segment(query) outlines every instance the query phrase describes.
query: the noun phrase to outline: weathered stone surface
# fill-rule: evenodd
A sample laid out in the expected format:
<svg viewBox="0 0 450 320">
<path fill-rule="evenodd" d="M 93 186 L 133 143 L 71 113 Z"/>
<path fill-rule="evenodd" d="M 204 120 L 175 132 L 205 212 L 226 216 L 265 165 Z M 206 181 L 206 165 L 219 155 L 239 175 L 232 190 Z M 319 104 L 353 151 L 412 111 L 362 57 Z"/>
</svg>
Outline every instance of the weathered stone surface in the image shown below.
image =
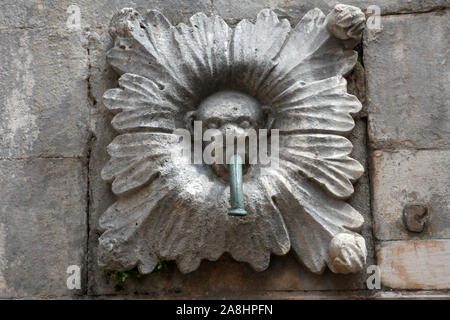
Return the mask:
<svg viewBox="0 0 450 320">
<path fill-rule="evenodd" d="M 266 0 L 262 1 L 256 0 L 213 0 L 213 11 L 231 22 L 236 22 L 241 19 L 253 19 L 257 12 L 264 8 L 269 8 L 275 11 L 280 17 L 287 18 L 294 24 L 308 11 L 315 8 L 318 8 L 325 12 L 329 12 L 337 4 L 342 3 L 358 7 L 364 10 L 368 7 L 374 5 L 378 6 L 382 14 L 404 13 L 411 12 L 421 12 L 443 7 L 449 7 L 448 1 L 444 0 L 433 0 L 429 1 L 425 0 L 398 0 L 394 1 L 390 0 L 350 0 L 346 1 L 332 0 L 294 0 L 290 1 L 280 0 Z"/>
<path fill-rule="evenodd" d="M 444 150 L 440 151 L 435 150 L 411 151 L 404 150 L 393 152 L 375 151 L 372 156 L 373 212 L 375 225 L 374 229 L 376 238 L 382 240 L 408 239 L 413 238 L 421 239 L 432 238 L 450 238 L 450 213 L 449 209 L 450 199 L 450 178 L 449 174 L 450 160 L 450 151 Z M 423 232 L 419 233 L 408 232 L 403 222 L 403 212 L 406 205 L 420 203 L 428 207 L 428 221 Z"/>
<path fill-rule="evenodd" d="M 47 297 L 69 296 L 75 294 L 81 294 L 83 290 L 68 291 L 66 284 L 67 268 L 71 265 L 79 265 L 83 271 L 85 262 L 87 230 L 86 211 L 86 170 L 79 159 L 37 159 L 35 160 L 0 160 L 0 298 Z"/>
<path fill-rule="evenodd" d="M 82 156 L 86 147 L 88 132 L 87 128 L 89 112 L 87 105 L 87 75 L 88 69 L 87 52 L 83 45 L 83 36 L 79 33 L 69 33 L 64 31 L 40 30 L 0 30 L 1 51 L 0 58 L 0 119 L 0 158 L 24 158 L 33 156 L 50 157 L 77 157 Z"/>
<path fill-rule="evenodd" d="M 381 272 L 381 279 L 382 285 L 392 288 L 399 289 L 450 289 L 450 240 L 415 240 L 413 241 L 397 241 L 381 242 L 377 247 L 377 259 Z"/>
<path fill-rule="evenodd" d="M 177 22 L 185 21 L 188 17 L 197 12 L 210 12 L 211 4 L 209 0 L 154 0 L 150 1 L 146 0 L 102 0 L 98 1 L 86 0 L 60 0 L 56 1 L 52 0 L 3 0 L 0 15 L 0 27 L 34 28 L 39 27 L 66 29 L 66 23 L 73 12 L 67 9 L 72 5 L 79 6 L 80 12 L 81 29 L 88 28 L 105 28 L 108 24 L 113 14 L 124 7 L 132 7 L 145 10 L 150 9 L 157 9 L 171 17 Z"/>
<path fill-rule="evenodd" d="M 372 147 L 377 149 L 402 147 L 417 148 L 450 148 L 450 110 L 449 106 L 450 94 L 448 87 L 450 80 L 450 64 L 448 58 L 448 53 L 450 34 L 448 23 L 450 12 L 448 10 L 438 12 L 415 15 L 405 15 L 382 17 L 382 32 L 368 30 L 364 38 L 364 60 L 368 84 L 367 91 L 369 106 L 369 136 Z"/>
</svg>

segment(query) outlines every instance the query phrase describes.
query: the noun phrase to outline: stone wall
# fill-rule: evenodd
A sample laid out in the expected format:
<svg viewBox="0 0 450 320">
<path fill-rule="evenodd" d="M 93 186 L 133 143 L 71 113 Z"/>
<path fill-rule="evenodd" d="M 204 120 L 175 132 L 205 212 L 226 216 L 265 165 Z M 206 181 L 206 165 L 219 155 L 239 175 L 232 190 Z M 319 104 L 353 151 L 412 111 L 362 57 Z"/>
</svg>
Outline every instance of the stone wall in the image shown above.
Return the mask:
<svg viewBox="0 0 450 320">
<path fill-rule="evenodd" d="M 228 255 L 215 262 L 204 261 L 197 271 L 183 276 L 173 265 L 160 274 L 118 284 L 103 273 L 97 265 L 98 217 L 114 200 L 109 185 L 100 178 L 100 171 L 108 159 L 106 148 L 115 135 L 110 125 L 111 115 L 101 102 L 104 91 L 116 86 L 117 76 L 106 64 L 105 53 L 113 45 L 106 29 L 111 17 L 119 8 L 158 9 L 174 23 L 185 22 L 193 13 L 219 14 L 231 25 L 244 18 L 253 20 L 261 9 L 268 7 L 295 25 L 308 10 L 317 7 L 327 14 L 338 1 L 225 0 L 75 1 L 81 12 L 81 30 L 69 29 L 66 23 L 70 13 L 66 9 L 75 2 L 63 0 L 3 0 L 0 12 L 0 113 L 0 298 L 96 298 L 100 297 L 181 298 L 373 298 L 450 296 L 450 234 L 449 185 L 450 149 L 449 93 L 450 71 L 448 60 L 449 40 L 449 3 L 445 0 L 424 1 L 420 0 L 351 0 L 344 2 L 364 9 L 373 4 L 381 9 L 381 30 L 367 30 L 359 47 L 360 61 L 348 78 L 350 91 L 364 103 L 364 110 L 356 117 L 356 126 L 350 138 L 354 146 L 353 157 L 365 166 L 366 174 L 355 184 L 355 193 L 349 202 L 364 216 L 366 222 L 363 232 L 369 250 L 368 265 L 379 265 L 381 272 L 381 289 L 368 290 L 366 283 L 367 274 L 337 275 L 327 271 L 321 276 L 310 273 L 291 254 L 273 257 L 268 270 L 256 274 L 248 265 L 233 261 Z M 404 208 L 409 205 L 427 206 L 428 210 L 427 222 L 422 233 L 408 232 L 402 219 Z M 81 267 L 81 290 L 68 290 L 66 268 L 72 265 Z"/>
</svg>

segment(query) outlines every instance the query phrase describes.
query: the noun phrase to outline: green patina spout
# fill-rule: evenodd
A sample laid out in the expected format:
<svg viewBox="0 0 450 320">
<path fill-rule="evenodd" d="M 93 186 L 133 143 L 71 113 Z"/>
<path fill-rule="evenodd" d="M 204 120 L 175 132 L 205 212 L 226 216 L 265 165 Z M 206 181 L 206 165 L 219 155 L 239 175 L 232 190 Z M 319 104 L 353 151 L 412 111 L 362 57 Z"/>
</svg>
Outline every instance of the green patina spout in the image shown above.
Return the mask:
<svg viewBox="0 0 450 320">
<path fill-rule="evenodd" d="M 242 160 L 240 156 L 235 154 L 233 155 L 229 170 L 230 185 L 231 203 L 231 208 L 228 212 L 229 215 L 240 215 L 238 216 L 246 215 L 247 213 L 244 208 L 243 183 L 243 179 Z"/>
</svg>

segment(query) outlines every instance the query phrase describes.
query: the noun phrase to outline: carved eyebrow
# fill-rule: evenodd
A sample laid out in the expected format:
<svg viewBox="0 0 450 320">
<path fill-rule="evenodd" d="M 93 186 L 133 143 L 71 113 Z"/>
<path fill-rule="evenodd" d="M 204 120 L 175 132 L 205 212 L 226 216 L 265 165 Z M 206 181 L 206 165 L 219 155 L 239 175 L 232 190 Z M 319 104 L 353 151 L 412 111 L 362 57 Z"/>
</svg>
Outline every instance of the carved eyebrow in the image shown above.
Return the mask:
<svg viewBox="0 0 450 320">
<path fill-rule="evenodd" d="M 246 121 L 248 121 L 252 126 L 256 126 L 257 122 L 257 119 L 253 119 L 252 117 L 248 116 L 240 116 L 238 119 L 239 122 Z"/>
<path fill-rule="evenodd" d="M 238 121 L 246 121 L 253 122 L 253 121 L 252 117 L 248 116 L 240 116 L 239 118 L 238 116 Z"/>
<path fill-rule="evenodd" d="M 218 124 L 220 124 L 222 121 L 222 119 L 218 117 L 214 116 L 210 117 L 206 119 L 205 118 L 205 122 L 214 122 Z"/>
</svg>

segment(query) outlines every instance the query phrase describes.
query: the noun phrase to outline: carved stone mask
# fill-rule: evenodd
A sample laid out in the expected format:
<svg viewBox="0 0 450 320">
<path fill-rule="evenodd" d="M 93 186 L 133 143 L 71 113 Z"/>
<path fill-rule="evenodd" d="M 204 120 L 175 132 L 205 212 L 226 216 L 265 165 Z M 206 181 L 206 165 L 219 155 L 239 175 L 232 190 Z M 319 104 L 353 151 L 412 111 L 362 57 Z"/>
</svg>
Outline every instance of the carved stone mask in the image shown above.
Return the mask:
<svg viewBox="0 0 450 320">
<path fill-rule="evenodd" d="M 248 128 L 258 129 L 264 125 L 264 113 L 260 104 L 255 98 L 243 93 L 235 91 L 220 91 L 212 95 L 207 98 L 201 103 L 196 112 L 196 120 L 202 121 L 207 128 L 212 128 L 220 130 L 224 135 L 231 130 L 238 133 L 244 133 Z"/>
<path fill-rule="evenodd" d="M 262 107 L 256 99 L 244 93 L 230 90 L 224 90 L 212 94 L 202 101 L 197 110 L 188 114 L 188 127 L 192 127 L 192 121 L 201 121 L 204 131 L 208 129 L 215 129 L 219 131 L 223 137 L 230 136 L 241 137 L 246 137 L 250 130 L 257 130 L 265 125 L 265 115 Z M 223 158 L 219 164 L 212 165 L 217 175 L 227 179 L 229 169 L 225 157 L 227 152 L 223 151 Z M 248 149 L 245 156 L 244 174 L 248 171 Z"/>
<path fill-rule="evenodd" d="M 243 19 L 233 30 L 218 16 L 208 17 L 200 12 L 192 17 L 189 25 L 181 24 L 174 26 L 159 12 L 150 11 L 143 17 L 132 9 L 123 9 L 113 17 L 109 31 L 115 43 L 108 53 L 108 63 L 120 74 L 119 87 L 104 92 L 104 104 L 115 114 L 112 124 L 119 134 L 107 148 L 111 158 L 102 171 L 102 177 L 112 183 L 112 190 L 118 199 L 101 217 L 99 223 L 104 232 L 99 239 L 99 265 L 113 270 L 124 271 L 138 266 L 140 273 L 151 273 L 159 259 L 175 261 L 183 274 L 197 269 L 202 259 L 217 260 L 225 251 L 238 261 L 248 262 L 256 271 L 265 270 L 269 265 L 271 254 L 283 255 L 292 249 L 300 261 L 312 272 L 322 273 L 327 265 L 335 273 L 348 273 L 362 270 L 366 257 L 365 241 L 359 234 L 364 221 L 360 213 L 344 201 L 354 192 L 352 183 L 363 174 L 363 167 L 350 156 L 352 144 L 343 136 L 354 128 L 352 115 L 363 107 L 355 97 L 347 93 L 344 75 L 352 70 L 358 54 L 351 49 L 360 39 L 365 20 L 364 15 L 358 8 L 338 4 L 327 17 L 318 8 L 308 12 L 294 29 L 286 20 L 280 20 L 271 10 L 263 10 L 258 14 L 255 24 Z M 229 216 L 230 187 L 225 178 L 227 167 L 190 164 L 182 161 L 179 137 L 174 134 L 174 129 L 190 127 L 195 120 L 200 120 L 205 127 L 245 135 L 249 129 L 279 129 L 279 167 L 260 167 L 243 180 L 245 216 Z"/>
</svg>

